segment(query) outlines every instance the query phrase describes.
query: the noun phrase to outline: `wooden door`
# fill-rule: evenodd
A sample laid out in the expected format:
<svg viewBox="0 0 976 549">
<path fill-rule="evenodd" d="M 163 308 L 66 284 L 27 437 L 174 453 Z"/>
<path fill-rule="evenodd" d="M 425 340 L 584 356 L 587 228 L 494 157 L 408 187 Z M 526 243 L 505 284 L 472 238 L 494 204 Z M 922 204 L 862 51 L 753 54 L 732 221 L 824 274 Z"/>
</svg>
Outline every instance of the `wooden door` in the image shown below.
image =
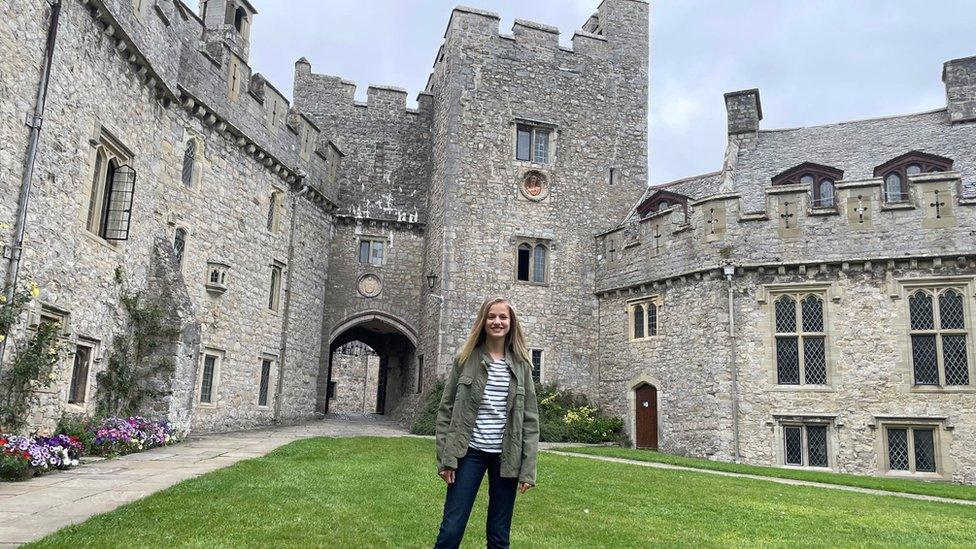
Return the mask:
<svg viewBox="0 0 976 549">
<path fill-rule="evenodd" d="M 643 385 L 636 390 L 636 447 L 657 450 L 658 446 L 657 389 L 650 385 Z"/>
</svg>

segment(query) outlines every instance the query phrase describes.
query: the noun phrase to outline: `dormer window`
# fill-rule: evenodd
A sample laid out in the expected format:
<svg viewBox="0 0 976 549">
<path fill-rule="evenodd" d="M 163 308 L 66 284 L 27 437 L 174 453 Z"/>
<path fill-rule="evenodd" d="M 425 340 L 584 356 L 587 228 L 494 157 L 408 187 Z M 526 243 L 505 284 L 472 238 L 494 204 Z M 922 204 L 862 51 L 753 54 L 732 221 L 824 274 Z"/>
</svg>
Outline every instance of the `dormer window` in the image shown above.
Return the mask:
<svg viewBox="0 0 976 549">
<path fill-rule="evenodd" d="M 773 186 L 788 185 L 801 185 L 809 189 L 813 208 L 835 208 L 835 182 L 843 178 L 843 171 L 833 167 L 807 162 L 789 169 L 773 177 L 772 182 Z"/>
<path fill-rule="evenodd" d="M 641 219 L 677 207 L 681 207 L 686 219 L 688 213 L 687 211 L 688 197 L 680 194 L 664 190 L 659 190 L 654 192 L 637 207 L 637 211 Z"/>
<path fill-rule="evenodd" d="M 874 169 L 874 177 L 882 177 L 885 202 L 905 202 L 909 200 L 908 187 L 908 180 L 909 176 L 947 171 L 952 169 L 953 160 L 948 158 L 918 151 L 911 151 L 888 161 Z"/>
</svg>

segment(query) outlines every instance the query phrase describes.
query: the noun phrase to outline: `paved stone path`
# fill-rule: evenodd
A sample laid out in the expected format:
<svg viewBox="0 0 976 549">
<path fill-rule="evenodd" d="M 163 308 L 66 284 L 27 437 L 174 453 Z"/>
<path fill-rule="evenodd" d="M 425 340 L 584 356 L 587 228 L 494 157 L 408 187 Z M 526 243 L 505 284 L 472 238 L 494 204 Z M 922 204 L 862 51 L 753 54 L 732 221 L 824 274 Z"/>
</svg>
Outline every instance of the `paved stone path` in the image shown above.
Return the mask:
<svg viewBox="0 0 976 549">
<path fill-rule="evenodd" d="M 806 486 L 847 491 L 874 495 L 899 497 L 920 500 L 976 506 L 976 501 L 907 493 L 895 492 L 873 489 L 833 484 L 739 473 L 694 468 L 669 464 L 641 461 L 605 456 L 560 451 L 551 453 L 561 455 L 611 462 L 665 469 L 679 470 L 700 473 L 712 474 L 721 476 L 745 478 L 791 485 Z"/>
<path fill-rule="evenodd" d="M 321 436 L 404 436 L 409 434 L 393 422 L 377 418 L 344 417 L 317 420 L 294 426 L 193 437 L 182 443 L 113 459 L 85 464 L 71 470 L 55 472 L 23 482 L 0 484 L 0 547 L 10 547 L 36 540 L 69 525 L 82 522 L 94 515 L 107 512 L 183 481 L 230 465 L 241 460 L 262 456 L 283 445 L 299 439 Z"/>
</svg>

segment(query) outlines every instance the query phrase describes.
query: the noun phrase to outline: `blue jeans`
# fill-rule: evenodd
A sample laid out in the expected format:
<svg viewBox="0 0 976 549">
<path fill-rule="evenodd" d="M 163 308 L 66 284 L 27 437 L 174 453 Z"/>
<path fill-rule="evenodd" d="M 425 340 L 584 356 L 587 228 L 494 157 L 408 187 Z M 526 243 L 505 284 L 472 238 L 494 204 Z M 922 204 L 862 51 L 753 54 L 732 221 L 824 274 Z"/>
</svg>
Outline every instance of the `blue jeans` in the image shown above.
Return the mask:
<svg viewBox="0 0 976 549">
<path fill-rule="evenodd" d="M 518 483 L 518 478 L 504 478 L 500 476 L 501 454 L 488 453 L 472 448 L 468 448 L 466 455 L 458 460 L 458 466 L 455 472 L 455 483 L 448 485 L 443 518 L 435 545 L 435 549 L 457 548 L 460 544 L 479 488 L 486 471 L 489 479 L 489 501 L 486 526 L 487 548 L 509 548 L 510 531 Z"/>
</svg>

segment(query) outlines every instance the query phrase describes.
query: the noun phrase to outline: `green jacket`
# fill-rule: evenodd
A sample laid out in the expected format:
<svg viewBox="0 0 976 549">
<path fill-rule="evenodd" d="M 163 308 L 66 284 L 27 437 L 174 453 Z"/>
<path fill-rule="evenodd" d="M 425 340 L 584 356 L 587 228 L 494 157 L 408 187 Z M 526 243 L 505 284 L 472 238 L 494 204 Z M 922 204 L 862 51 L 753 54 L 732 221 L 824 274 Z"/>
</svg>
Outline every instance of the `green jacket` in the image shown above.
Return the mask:
<svg viewBox="0 0 976 549">
<path fill-rule="evenodd" d="M 482 346 L 474 350 L 468 360 L 461 364 L 456 359 L 445 387 L 436 418 L 436 444 L 438 469 L 457 468 L 457 460 L 466 454 L 488 376 L 488 364 L 491 360 L 490 355 Z M 511 374 L 507 400 L 508 414 L 502 444 L 500 473 L 502 477 L 518 478 L 521 482 L 536 484 L 536 458 L 539 436 L 539 416 L 537 400 L 529 363 L 516 359 L 508 351 L 506 359 Z"/>
</svg>

